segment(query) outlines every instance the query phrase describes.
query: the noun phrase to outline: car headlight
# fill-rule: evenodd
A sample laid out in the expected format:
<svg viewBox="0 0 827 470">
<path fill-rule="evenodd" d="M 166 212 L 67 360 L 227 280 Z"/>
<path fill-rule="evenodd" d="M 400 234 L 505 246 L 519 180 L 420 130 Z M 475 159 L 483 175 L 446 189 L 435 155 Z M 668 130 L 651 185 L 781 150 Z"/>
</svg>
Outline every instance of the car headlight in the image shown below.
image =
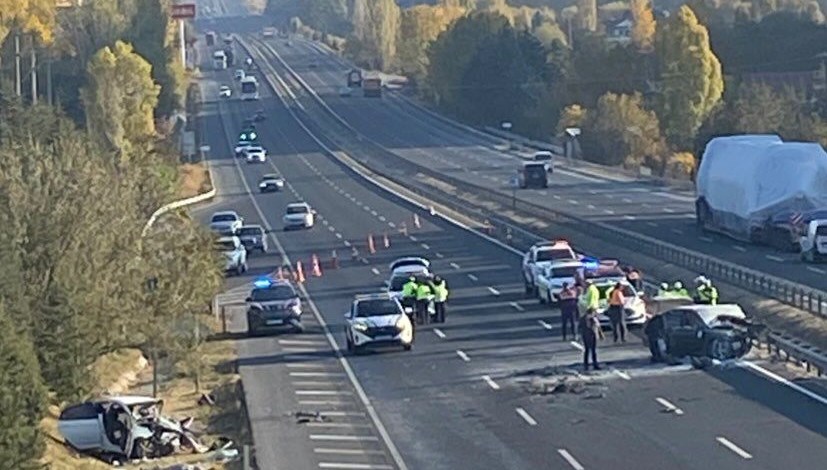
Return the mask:
<svg viewBox="0 0 827 470">
<path fill-rule="evenodd" d="M 358 331 L 363 332 L 367 331 L 368 328 L 366 324 L 362 323 L 355 323 L 352 325 L 354 330 Z"/>
<path fill-rule="evenodd" d="M 267 187 L 267 183 L 263 182 L 259 184 L 260 189 L 261 188 L 263 188 Z"/>
</svg>

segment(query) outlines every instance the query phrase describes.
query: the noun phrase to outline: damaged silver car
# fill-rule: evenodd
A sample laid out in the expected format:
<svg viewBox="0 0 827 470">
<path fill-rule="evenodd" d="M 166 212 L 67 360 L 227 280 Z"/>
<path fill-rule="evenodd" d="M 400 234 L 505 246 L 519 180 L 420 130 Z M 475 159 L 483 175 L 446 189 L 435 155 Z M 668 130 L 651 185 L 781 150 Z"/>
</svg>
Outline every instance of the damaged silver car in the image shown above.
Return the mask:
<svg viewBox="0 0 827 470">
<path fill-rule="evenodd" d="M 727 360 L 741 358 L 750 351 L 753 341 L 765 333 L 766 327 L 749 319 L 738 304 L 724 304 L 722 305 L 687 305 L 667 310 L 649 319 L 644 328 L 644 332 L 653 356 L 678 358 L 683 357 Z"/>
<path fill-rule="evenodd" d="M 162 416 L 163 401 L 155 398 L 139 396 L 115 396 L 101 398 L 69 406 L 62 411 L 59 417 L 58 428 L 66 443 L 81 453 L 95 455 L 107 461 L 111 461 L 115 458 L 132 459 L 157 458 L 172 454 L 180 449 L 184 449 L 199 453 L 209 450 L 198 442 L 194 434 L 189 428 L 192 422 L 191 418 L 178 421 Z"/>
</svg>

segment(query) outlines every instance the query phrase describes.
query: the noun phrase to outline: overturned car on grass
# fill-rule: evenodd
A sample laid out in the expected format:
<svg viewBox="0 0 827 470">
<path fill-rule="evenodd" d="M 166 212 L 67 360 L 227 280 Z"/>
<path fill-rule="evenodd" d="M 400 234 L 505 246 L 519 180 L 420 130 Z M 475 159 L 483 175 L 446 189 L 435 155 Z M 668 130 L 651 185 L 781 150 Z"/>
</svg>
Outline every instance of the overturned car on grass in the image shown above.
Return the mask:
<svg viewBox="0 0 827 470">
<path fill-rule="evenodd" d="M 189 428 L 192 422 L 191 418 L 179 421 L 162 416 L 163 401 L 155 398 L 139 396 L 115 396 L 95 399 L 66 407 L 59 416 L 58 428 L 66 443 L 79 452 L 95 456 L 109 462 L 127 459 L 160 458 L 182 450 L 189 450 L 195 453 L 203 453 L 209 450 L 197 440 L 195 434 Z"/>
<path fill-rule="evenodd" d="M 648 346 L 650 337 L 659 349 L 662 356 L 671 360 L 688 357 L 695 363 L 709 359 L 722 361 L 741 358 L 749 352 L 755 340 L 766 334 L 766 326 L 755 322 L 748 318 L 740 306 L 736 304 L 695 305 L 673 305 L 648 319 L 643 329 L 645 342 Z"/>
</svg>

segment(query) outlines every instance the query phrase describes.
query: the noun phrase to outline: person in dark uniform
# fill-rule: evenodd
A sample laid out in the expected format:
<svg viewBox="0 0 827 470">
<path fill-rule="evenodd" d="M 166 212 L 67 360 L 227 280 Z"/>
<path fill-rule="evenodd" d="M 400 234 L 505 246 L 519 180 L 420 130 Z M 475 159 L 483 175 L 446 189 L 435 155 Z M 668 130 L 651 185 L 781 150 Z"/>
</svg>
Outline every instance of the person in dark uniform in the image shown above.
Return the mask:
<svg viewBox="0 0 827 470">
<path fill-rule="evenodd" d="M 588 364 L 590 356 L 594 370 L 601 370 L 597 358 L 597 339 L 603 339 L 603 334 L 596 312 L 590 311 L 580 318 L 578 326 L 584 348 L 583 362 L 584 364 L 584 371 L 588 371 Z"/>
<path fill-rule="evenodd" d="M 567 283 L 563 283 L 562 290 L 558 296 L 561 313 L 562 327 L 562 338 L 565 342 L 567 338 L 567 330 L 570 326 L 572 336 L 577 336 L 576 329 L 577 311 L 578 307 L 577 302 L 578 292 Z"/>
<path fill-rule="evenodd" d="M 664 339 L 664 325 L 662 315 L 657 315 L 648 320 L 644 328 L 644 332 L 646 335 L 651 355 L 651 362 L 653 363 L 665 361 L 658 341 Z"/>
</svg>

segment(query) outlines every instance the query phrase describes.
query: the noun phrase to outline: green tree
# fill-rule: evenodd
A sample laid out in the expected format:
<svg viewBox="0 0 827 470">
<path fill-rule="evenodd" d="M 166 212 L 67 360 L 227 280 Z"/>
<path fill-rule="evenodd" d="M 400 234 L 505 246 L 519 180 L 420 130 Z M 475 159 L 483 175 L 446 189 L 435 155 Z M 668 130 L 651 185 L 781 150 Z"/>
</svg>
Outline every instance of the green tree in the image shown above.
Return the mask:
<svg viewBox="0 0 827 470">
<path fill-rule="evenodd" d="M 105 47 L 94 56 L 88 67 L 89 84 L 82 92 L 82 98 L 87 110 L 87 125 L 90 133 L 111 147 L 123 151 L 128 151 L 135 145 L 145 141 L 154 135 L 153 111 L 158 101 L 159 86 L 154 83 L 151 76 L 151 65 L 132 50 L 131 45 L 118 41 L 112 49 Z"/>
<path fill-rule="evenodd" d="M 456 114 L 462 108 L 461 86 L 461 80 L 468 65 L 474 56 L 480 44 L 488 38 L 495 36 L 501 31 L 509 26 L 508 21 L 504 16 L 485 13 L 475 13 L 457 20 L 450 28 L 439 35 L 436 41 L 432 43 L 428 50 L 427 82 L 436 102 L 448 112 Z"/>
<path fill-rule="evenodd" d="M 730 110 L 732 122 L 736 131 L 740 133 L 779 133 L 788 123 L 792 122 L 797 111 L 801 107 L 801 103 L 796 100 L 793 93 L 778 93 L 768 86 L 760 84 L 753 84 L 749 85 L 741 85 L 738 90 L 737 99 L 733 102 Z"/>
<path fill-rule="evenodd" d="M 641 94 L 623 95 L 608 93 L 599 99 L 595 111 L 588 114 L 588 118 L 585 122 L 583 136 L 581 140 L 585 156 L 607 165 L 624 165 L 631 168 L 637 168 L 644 165 L 661 169 L 663 155 L 665 151 L 665 144 L 660 134 L 660 124 L 655 113 L 644 108 Z"/>
<path fill-rule="evenodd" d="M 597 12 L 597 0 L 576 0 L 577 10 L 576 16 L 575 18 L 577 27 L 582 30 L 593 32 L 597 30 L 598 15 Z"/>
<path fill-rule="evenodd" d="M 720 62 L 711 49 L 707 29 L 698 22 L 692 10 L 688 6 L 682 5 L 676 15 L 664 23 L 663 27 L 658 29 L 656 48 L 658 56 L 662 86 L 662 94 L 659 101 L 658 114 L 668 139 L 677 146 L 685 148 L 690 147 L 696 133 L 706 117 L 714 108 L 722 96 L 724 85 Z"/>
<path fill-rule="evenodd" d="M 54 35 L 56 8 L 54 0 L 0 0 L 0 45 L 13 28 L 17 28 L 23 32 L 36 34 L 44 43 L 51 43 Z"/>
<path fill-rule="evenodd" d="M 398 52 L 398 59 L 401 71 L 420 81 L 424 78 L 428 64 L 426 52 L 428 47 L 438 36 L 442 32 L 465 13 L 465 9 L 458 7 L 418 5 L 411 8 L 403 10 L 401 18 Z"/>
<path fill-rule="evenodd" d="M 0 458 L 5 468 L 25 470 L 42 468 L 39 459 L 44 448 L 39 426 L 45 407 L 45 391 L 39 373 L 38 364 L 27 332 L 21 330 L 20 326 L 5 310 L 4 305 L 0 303 L 0 390 Z"/>
<path fill-rule="evenodd" d="M 302 7 L 304 10 L 299 14 L 306 24 L 319 31 L 328 32 L 339 35 L 347 35 L 350 31 L 350 25 L 348 21 L 348 7 L 347 0 L 319 0 L 310 2 L 302 2 Z"/>
<path fill-rule="evenodd" d="M 347 51 L 356 61 L 367 64 L 370 68 L 387 69 L 394 66 L 396 58 L 401 12 L 399 7 L 394 0 L 355 0 L 351 12 L 351 20 L 353 27 L 353 33 L 347 43 Z"/>
</svg>

